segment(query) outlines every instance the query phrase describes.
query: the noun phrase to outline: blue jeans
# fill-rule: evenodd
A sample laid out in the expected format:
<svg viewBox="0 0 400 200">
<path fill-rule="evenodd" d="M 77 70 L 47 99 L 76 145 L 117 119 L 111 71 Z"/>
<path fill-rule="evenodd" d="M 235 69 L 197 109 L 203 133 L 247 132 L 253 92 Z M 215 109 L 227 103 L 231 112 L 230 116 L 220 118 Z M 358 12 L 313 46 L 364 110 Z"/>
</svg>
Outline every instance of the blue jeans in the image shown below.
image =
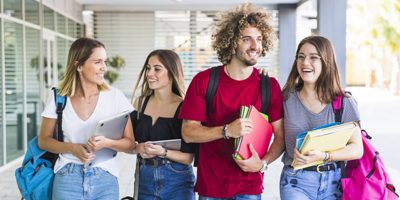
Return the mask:
<svg viewBox="0 0 400 200">
<path fill-rule="evenodd" d="M 257 195 L 235 195 L 234 197 L 230 198 L 214 198 L 202 196 L 199 196 L 199 200 L 261 200 L 261 194 Z"/>
<path fill-rule="evenodd" d="M 53 185 L 52 199 L 61 200 L 115 200 L 119 199 L 119 187 L 117 177 L 114 176 L 100 168 L 96 167 L 86 167 L 86 170 L 81 164 L 70 163 L 66 165 L 55 174 Z"/>
<path fill-rule="evenodd" d="M 318 200 L 322 199 L 326 200 L 337 199 L 341 197 L 341 194 L 338 188 L 338 184 L 340 181 L 341 176 L 341 172 L 340 167 L 334 170 L 329 171 L 325 171 L 321 173 L 315 171 L 295 170 L 289 166 L 285 166 L 281 174 L 280 183 L 280 195 L 282 200 Z"/>
<path fill-rule="evenodd" d="M 195 178 L 192 166 L 173 162 L 162 165 L 156 166 L 147 165 L 143 164 L 140 165 L 139 186 L 139 200 L 156 200 L 160 199 L 177 200 L 195 200 L 194 188 Z"/>
</svg>

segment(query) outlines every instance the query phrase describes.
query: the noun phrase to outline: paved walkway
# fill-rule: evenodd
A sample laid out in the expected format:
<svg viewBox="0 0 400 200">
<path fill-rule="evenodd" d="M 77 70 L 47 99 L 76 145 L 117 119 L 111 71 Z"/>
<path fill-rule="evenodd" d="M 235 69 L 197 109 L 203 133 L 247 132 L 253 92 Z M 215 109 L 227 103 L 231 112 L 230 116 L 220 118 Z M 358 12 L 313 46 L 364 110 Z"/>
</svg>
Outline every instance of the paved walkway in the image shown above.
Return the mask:
<svg viewBox="0 0 400 200">
<path fill-rule="evenodd" d="M 400 136 L 400 132 L 396 125 L 400 122 L 400 96 L 393 96 L 384 91 L 367 88 L 347 88 L 358 101 L 362 119 L 362 125 L 373 137 L 373 145 L 379 150 L 381 155 L 384 160 L 390 175 L 397 189 L 400 190 L 400 162 L 398 162 L 398 154 L 400 151 L 400 146 L 398 143 Z M 12 164 L 0 169 L 0 200 L 15 200 L 21 198 L 15 182 L 14 174 L 15 168 L 21 164 L 17 161 Z M 134 177 L 133 173 L 134 169 L 135 156 L 121 153 L 117 158 L 120 164 L 121 170 L 119 182 L 120 182 L 120 196 L 123 197 L 132 194 Z M 265 175 L 264 184 L 264 193 L 261 199 L 275 200 L 279 200 L 279 178 L 282 165 L 279 160 L 271 165 Z"/>
</svg>

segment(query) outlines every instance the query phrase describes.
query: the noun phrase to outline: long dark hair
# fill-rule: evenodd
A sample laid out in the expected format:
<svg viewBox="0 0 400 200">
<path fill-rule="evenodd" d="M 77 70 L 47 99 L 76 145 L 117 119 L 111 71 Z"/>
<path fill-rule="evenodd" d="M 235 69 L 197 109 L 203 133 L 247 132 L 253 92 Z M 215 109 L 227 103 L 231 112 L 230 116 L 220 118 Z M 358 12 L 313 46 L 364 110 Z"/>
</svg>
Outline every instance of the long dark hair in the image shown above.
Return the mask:
<svg viewBox="0 0 400 200">
<path fill-rule="evenodd" d="M 142 68 L 137 81 L 134 88 L 133 93 L 133 99 L 136 95 L 136 93 L 140 86 L 140 92 L 138 100 L 138 106 L 137 110 L 140 111 L 141 109 L 142 103 L 145 97 L 150 96 L 155 92 L 150 89 L 147 81 L 146 72 L 147 67 L 150 57 L 157 56 L 159 60 L 165 67 L 167 69 L 169 78 L 172 80 L 172 92 L 177 95 L 183 98 L 184 96 L 184 86 L 183 69 L 181 61 L 179 55 L 174 52 L 174 51 L 166 49 L 159 49 L 153 51 L 148 55 Z"/>
<path fill-rule="evenodd" d="M 318 97 L 320 101 L 326 103 L 330 103 L 338 95 L 345 95 L 343 90 L 341 88 L 339 73 L 334 50 L 333 46 L 329 40 L 321 36 L 310 36 L 303 39 L 299 44 L 296 51 L 296 58 L 295 58 L 289 75 L 286 83 L 283 89 L 283 95 L 284 99 L 287 99 L 290 92 L 295 90 L 300 91 L 304 84 L 303 80 L 301 78 L 297 69 L 297 61 L 296 59 L 300 49 L 303 45 L 307 43 L 313 45 L 316 49 L 318 53 L 321 58 L 322 68 L 321 73 L 317 80 L 314 88 L 317 93 Z"/>
</svg>

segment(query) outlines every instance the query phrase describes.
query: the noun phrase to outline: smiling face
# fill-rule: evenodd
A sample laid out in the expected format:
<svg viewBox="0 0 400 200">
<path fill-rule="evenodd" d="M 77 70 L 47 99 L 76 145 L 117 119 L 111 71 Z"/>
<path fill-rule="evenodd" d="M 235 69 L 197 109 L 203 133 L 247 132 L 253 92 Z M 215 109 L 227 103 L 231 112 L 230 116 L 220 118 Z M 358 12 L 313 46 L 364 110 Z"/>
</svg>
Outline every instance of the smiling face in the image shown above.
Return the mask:
<svg viewBox="0 0 400 200">
<path fill-rule="evenodd" d="M 90 56 L 83 64 L 83 65 L 78 66 L 78 72 L 80 73 L 81 81 L 83 81 L 87 84 L 91 84 L 102 85 L 104 82 L 104 76 L 107 70 L 106 62 L 107 58 L 106 50 L 102 47 L 97 47 L 92 50 L 92 54 Z"/>
<path fill-rule="evenodd" d="M 146 66 L 146 79 L 148 83 L 150 89 L 154 90 L 159 89 L 166 87 L 172 87 L 172 82 L 168 74 L 168 70 L 167 69 L 161 62 L 158 57 L 159 56 L 151 56 L 148 61 L 147 65 Z"/>
<path fill-rule="evenodd" d="M 235 50 L 235 54 L 232 58 L 233 60 L 237 60 L 242 63 L 246 66 L 253 66 L 257 63 L 257 59 L 259 58 L 262 51 L 262 35 L 259 29 L 255 27 L 249 26 L 247 26 L 247 27 L 243 29 L 237 43 L 237 47 Z"/>
<path fill-rule="evenodd" d="M 317 80 L 321 73 L 322 67 L 321 57 L 318 52 L 316 48 L 312 44 L 308 43 L 304 43 L 306 44 L 302 45 L 299 51 L 296 59 L 297 65 L 297 70 L 300 76 L 304 83 L 305 84 L 315 84 Z"/>
</svg>

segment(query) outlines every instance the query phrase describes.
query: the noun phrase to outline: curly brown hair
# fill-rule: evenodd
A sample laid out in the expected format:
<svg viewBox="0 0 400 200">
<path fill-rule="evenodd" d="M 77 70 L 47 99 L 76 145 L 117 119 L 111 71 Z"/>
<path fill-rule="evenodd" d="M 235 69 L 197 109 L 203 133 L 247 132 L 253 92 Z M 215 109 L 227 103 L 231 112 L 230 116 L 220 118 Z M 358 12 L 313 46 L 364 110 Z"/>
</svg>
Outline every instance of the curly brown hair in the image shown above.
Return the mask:
<svg viewBox="0 0 400 200">
<path fill-rule="evenodd" d="M 224 64 L 228 64 L 231 60 L 237 46 L 238 40 L 243 29 L 249 25 L 257 28 L 261 31 L 262 35 L 262 49 L 261 56 L 265 56 L 266 52 L 272 48 L 275 35 L 272 25 L 271 19 L 272 19 L 271 15 L 264 9 L 253 5 L 249 3 L 245 3 L 231 10 L 226 11 L 220 14 L 220 16 L 216 25 L 216 33 L 212 36 L 214 37 L 214 41 L 212 46 L 217 53 L 219 61 Z"/>
</svg>

